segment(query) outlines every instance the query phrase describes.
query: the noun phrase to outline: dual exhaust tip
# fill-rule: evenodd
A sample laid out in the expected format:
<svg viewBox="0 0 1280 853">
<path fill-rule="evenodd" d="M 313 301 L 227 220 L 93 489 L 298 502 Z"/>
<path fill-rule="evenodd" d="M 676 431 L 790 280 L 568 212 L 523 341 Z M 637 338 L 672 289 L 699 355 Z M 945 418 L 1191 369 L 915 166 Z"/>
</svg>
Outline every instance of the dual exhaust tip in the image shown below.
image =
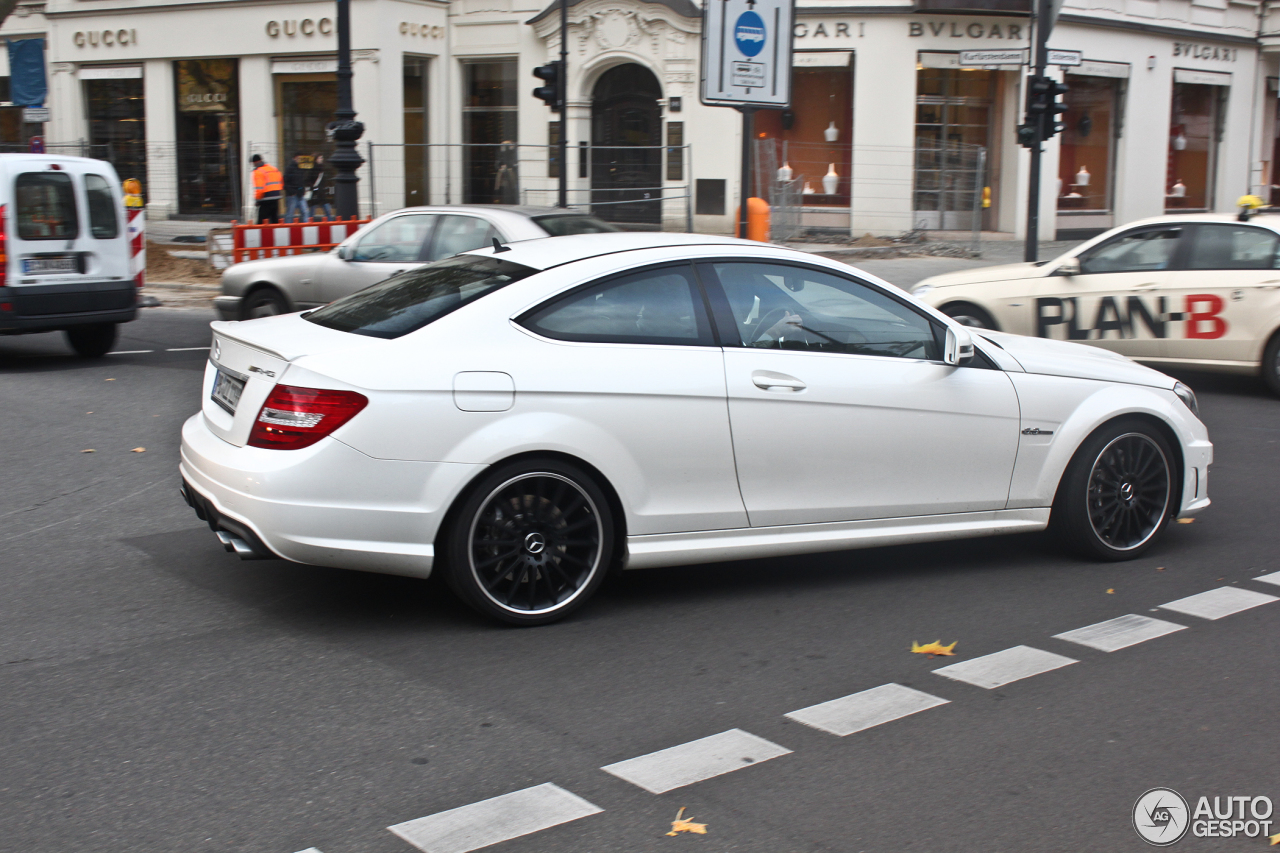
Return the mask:
<svg viewBox="0 0 1280 853">
<path fill-rule="evenodd" d="M 275 554 L 250 530 L 233 520 L 221 516 L 214 506 L 191 488 L 184 480 L 179 490 L 182 498 L 193 509 L 200 520 L 205 521 L 217 537 L 227 552 L 234 553 L 242 560 L 275 560 L 280 558 Z"/>
<path fill-rule="evenodd" d="M 256 551 L 245 541 L 223 530 L 216 530 L 215 534 L 227 552 L 235 553 L 242 560 L 249 560 L 272 559 L 263 556 Z"/>
</svg>

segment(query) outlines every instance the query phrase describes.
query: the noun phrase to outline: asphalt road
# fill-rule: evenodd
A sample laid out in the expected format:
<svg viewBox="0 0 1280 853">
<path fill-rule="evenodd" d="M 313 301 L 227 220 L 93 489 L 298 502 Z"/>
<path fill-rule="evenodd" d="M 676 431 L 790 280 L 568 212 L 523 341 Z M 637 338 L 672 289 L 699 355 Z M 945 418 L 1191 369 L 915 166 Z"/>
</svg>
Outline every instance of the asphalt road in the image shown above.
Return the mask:
<svg viewBox="0 0 1280 853">
<path fill-rule="evenodd" d="M 1155 607 L 1221 586 L 1280 594 L 1254 578 L 1280 570 L 1274 487 L 1280 476 L 1280 404 L 1252 380 L 1190 374 L 1216 447 L 1211 508 L 1134 563 L 1101 566 L 1066 557 L 1039 535 L 634 572 L 606 586 L 590 606 L 568 622 L 532 630 L 503 629 L 477 617 L 434 583 L 272 562 L 243 563 L 226 553 L 177 496 L 179 425 L 197 407 L 204 350 L 210 312 L 158 308 L 127 328 L 117 349 L 136 352 L 87 363 L 73 358 L 56 335 L 0 339 L 0 403 L 6 452 L 0 502 L 0 735 L 0 851 L 45 851 L 413 853 L 388 827 L 551 782 L 604 811 L 493 846 L 495 853 L 646 851 L 1135 851 L 1148 849 L 1130 825 L 1133 802 L 1150 787 L 1169 786 L 1187 796 L 1280 795 L 1280 739 L 1277 735 L 1279 602 L 1211 621 Z M 791 752 L 667 793 L 655 795 L 599 768 L 737 728 Z M 889 683 L 902 684 L 949 702 L 843 738 L 792 721 L 785 713 Z M 941 677 L 932 670 L 1023 644 L 1078 662 L 992 690 Z M 1165 619 L 1187 629 L 1108 654 L 1052 636 L 1127 614 Z M 1175 850 L 1261 850 L 1266 840 L 1184 838 Z M 910 654 L 911 642 L 958 642 L 953 659 Z M 665 835 L 680 808 L 708 833 Z"/>
</svg>

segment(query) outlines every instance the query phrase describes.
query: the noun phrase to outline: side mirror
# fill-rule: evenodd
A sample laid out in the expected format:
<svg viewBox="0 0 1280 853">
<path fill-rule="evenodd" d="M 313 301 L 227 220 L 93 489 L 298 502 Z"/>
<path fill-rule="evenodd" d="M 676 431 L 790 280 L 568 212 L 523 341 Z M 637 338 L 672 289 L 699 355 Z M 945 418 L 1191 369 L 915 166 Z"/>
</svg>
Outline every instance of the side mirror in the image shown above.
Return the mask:
<svg viewBox="0 0 1280 853">
<path fill-rule="evenodd" d="M 969 333 L 963 326 L 948 324 L 943 356 L 943 360 L 946 364 L 954 366 L 962 365 L 972 360 L 974 353 L 972 339 Z"/>
<path fill-rule="evenodd" d="M 350 260 L 354 253 L 354 244 L 345 244 L 339 246 L 336 253 L 338 258 L 342 260 Z"/>
<path fill-rule="evenodd" d="M 1081 264 L 1078 257 L 1071 257 L 1063 260 L 1057 267 L 1054 273 L 1055 275 L 1071 277 L 1081 274 Z"/>
</svg>

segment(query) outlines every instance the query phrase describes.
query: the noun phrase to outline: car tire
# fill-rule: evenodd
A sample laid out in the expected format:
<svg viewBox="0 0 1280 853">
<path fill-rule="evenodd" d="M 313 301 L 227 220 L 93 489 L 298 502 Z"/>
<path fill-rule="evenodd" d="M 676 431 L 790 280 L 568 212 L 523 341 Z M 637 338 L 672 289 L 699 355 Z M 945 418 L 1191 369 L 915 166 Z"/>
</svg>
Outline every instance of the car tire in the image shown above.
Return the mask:
<svg viewBox="0 0 1280 853">
<path fill-rule="evenodd" d="M 612 560 L 615 524 L 605 493 L 589 474 L 573 464 L 553 459 L 527 459 L 499 466 L 487 474 L 468 491 L 452 514 L 445 530 L 445 579 L 456 594 L 477 611 L 508 624 L 523 626 L 544 625 L 563 618 L 583 605 L 603 582 Z"/>
<path fill-rule="evenodd" d="M 241 320 L 247 320 L 289 313 L 291 309 L 287 299 L 280 291 L 272 287 L 260 287 L 243 298 L 240 308 Z"/>
<path fill-rule="evenodd" d="M 116 343 L 118 330 L 116 323 L 99 323 L 74 327 L 64 330 L 64 334 L 70 347 L 80 356 L 84 358 L 100 358 L 109 352 Z"/>
<path fill-rule="evenodd" d="M 1078 448 L 1060 482 L 1049 522 L 1064 547 L 1078 555 L 1101 561 L 1122 561 L 1136 558 L 1152 546 L 1177 510 L 1176 500 L 1179 493 L 1175 457 L 1167 439 L 1149 423 L 1131 418 L 1108 423 L 1089 436 Z"/>
<path fill-rule="evenodd" d="M 945 314 L 963 325 L 971 327 L 999 331 L 998 327 L 990 313 L 979 307 L 970 303 L 951 303 L 939 309 Z"/>
<path fill-rule="evenodd" d="M 1264 381 L 1273 394 L 1280 396 L 1280 332 L 1276 332 L 1268 342 L 1264 350 L 1261 368 L 1261 374 Z"/>
</svg>

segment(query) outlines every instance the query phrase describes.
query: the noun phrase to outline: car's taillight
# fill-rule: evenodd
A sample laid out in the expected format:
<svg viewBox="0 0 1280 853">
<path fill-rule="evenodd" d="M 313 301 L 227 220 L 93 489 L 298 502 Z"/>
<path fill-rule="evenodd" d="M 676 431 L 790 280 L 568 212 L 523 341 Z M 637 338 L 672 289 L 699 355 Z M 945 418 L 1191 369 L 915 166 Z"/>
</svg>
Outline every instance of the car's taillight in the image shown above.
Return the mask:
<svg viewBox="0 0 1280 853">
<path fill-rule="evenodd" d="M 7 285 L 7 230 L 6 221 L 7 205 L 0 205 L 0 287 Z"/>
<path fill-rule="evenodd" d="M 290 450 L 308 447 L 333 432 L 361 411 L 368 403 L 367 397 L 355 392 L 277 385 L 272 390 L 259 413 L 248 439 L 248 445 L 261 448 Z"/>
</svg>

